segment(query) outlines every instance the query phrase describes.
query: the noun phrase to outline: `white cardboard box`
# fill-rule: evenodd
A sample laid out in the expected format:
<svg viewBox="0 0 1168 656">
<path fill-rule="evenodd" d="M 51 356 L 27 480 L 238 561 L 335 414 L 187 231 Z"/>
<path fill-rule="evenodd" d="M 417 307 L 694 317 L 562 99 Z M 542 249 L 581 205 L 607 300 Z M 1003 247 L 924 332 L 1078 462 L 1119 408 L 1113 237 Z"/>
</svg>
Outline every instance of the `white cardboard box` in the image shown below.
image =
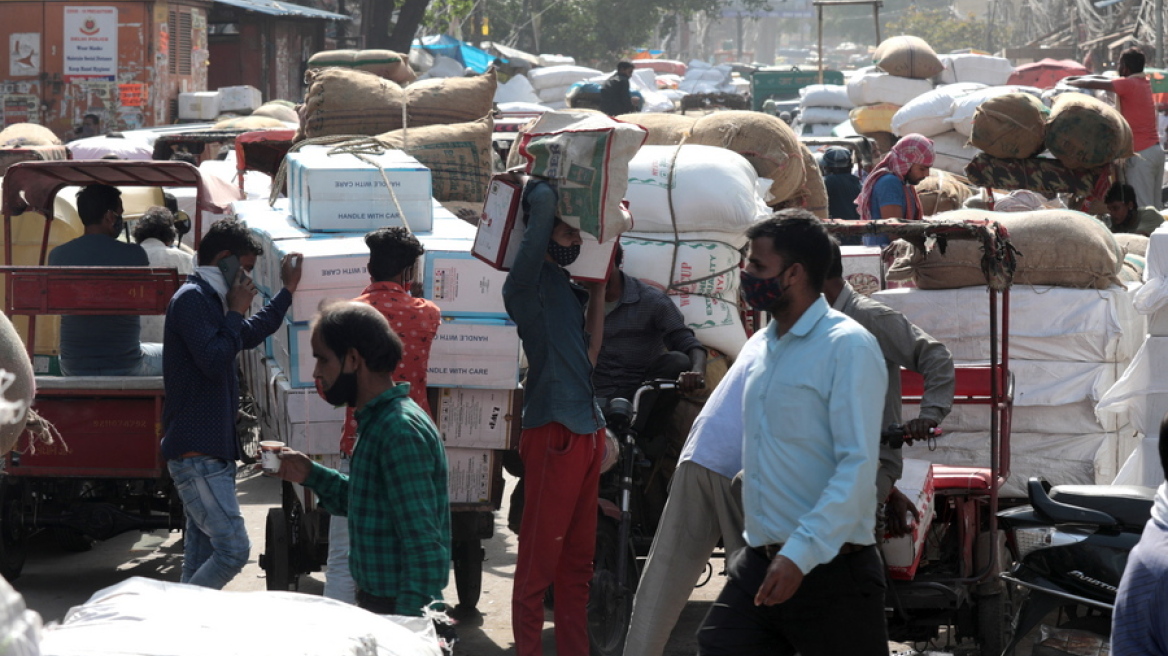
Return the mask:
<svg viewBox="0 0 1168 656">
<path fill-rule="evenodd" d="M 433 227 L 432 173 L 415 159 L 400 151 L 390 151 L 382 155 L 364 156 L 378 166 L 372 165 L 354 155 L 346 154 L 329 155 L 327 147 L 309 147 L 288 155 L 288 189 L 293 217 L 303 226 L 311 231 L 341 232 L 373 230 L 380 227 L 408 225 L 412 231 L 427 232 Z M 392 188 L 396 206 L 386 185 L 386 179 Z"/>
<path fill-rule="evenodd" d="M 344 420 L 303 423 L 296 423 L 288 421 L 286 417 L 279 419 L 284 427 L 284 441 L 288 447 L 308 455 L 327 454 L 339 453 L 339 446 L 344 424 Z"/>
<path fill-rule="evenodd" d="M 432 389 L 431 402 L 436 425 L 445 445 L 449 448 L 511 449 L 517 446 L 521 417 L 520 397 L 516 390 L 489 390 L 454 388 Z"/>
<path fill-rule="evenodd" d="M 890 574 L 894 579 L 910 580 L 915 576 L 923 551 L 923 547 L 933 515 L 935 489 L 931 463 L 921 460 L 904 458 L 903 473 L 896 486 L 902 492 L 912 501 L 920 515 L 920 519 L 916 524 L 911 534 L 897 538 L 884 537 L 881 542 L 881 549 Z"/>
<path fill-rule="evenodd" d="M 446 453 L 448 465 L 448 491 L 450 503 L 485 503 L 491 501 L 494 453 L 487 449 L 447 448 Z"/>
<path fill-rule="evenodd" d="M 507 314 L 503 304 L 502 289 L 507 277 L 506 273 L 495 269 L 466 251 L 438 251 L 427 248 L 424 274 L 424 297 L 438 305 L 444 315 L 506 318 Z"/>
<path fill-rule="evenodd" d="M 217 91 L 180 93 L 178 100 L 178 118 L 185 119 L 210 120 L 214 119 L 221 113 L 220 106 L 220 97 Z"/>
<path fill-rule="evenodd" d="M 254 86 L 238 86 L 221 87 L 217 90 L 219 97 L 219 111 L 224 112 L 245 112 L 249 113 L 263 104 L 262 93 Z"/>
<path fill-rule="evenodd" d="M 309 324 L 292 324 L 286 321 L 272 336 L 273 348 L 273 358 L 278 366 L 284 373 L 292 388 L 315 388 L 312 373 L 314 365 L 311 349 L 311 332 Z"/>
<path fill-rule="evenodd" d="M 444 318 L 432 345 L 428 369 L 428 384 L 432 387 L 465 387 L 485 389 L 513 389 L 519 386 L 519 356 L 520 342 L 516 326 L 511 322 L 499 319 L 467 318 Z"/>
<path fill-rule="evenodd" d="M 344 421 L 346 410 L 342 407 L 334 407 L 319 396 L 314 388 L 293 388 L 286 376 L 280 375 L 273 378 L 269 388 L 274 396 L 275 406 L 288 421 L 294 424 L 303 424 Z"/>
<path fill-rule="evenodd" d="M 279 290 L 279 269 L 282 258 L 289 253 L 297 252 L 303 255 L 303 271 L 298 290 L 341 290 L 357 288 L 363 289 L 370 281 L 366 266 L 370 255 L 362 234 L 350 236 L 318 237 L 279 240 L 272 243 L 272 252 L 264 255 L 260 260 L 268 259 L 272 270 L 265 271 L 266 283 Z"/>
<path fill-rule="evenodd" d="M 841 246 L 842 263 L 844 272 L 844 277 L 857 292 L 868 296 L 885 288 L 884 271 L 880 247 L 858 246 Z"/>
</svg>

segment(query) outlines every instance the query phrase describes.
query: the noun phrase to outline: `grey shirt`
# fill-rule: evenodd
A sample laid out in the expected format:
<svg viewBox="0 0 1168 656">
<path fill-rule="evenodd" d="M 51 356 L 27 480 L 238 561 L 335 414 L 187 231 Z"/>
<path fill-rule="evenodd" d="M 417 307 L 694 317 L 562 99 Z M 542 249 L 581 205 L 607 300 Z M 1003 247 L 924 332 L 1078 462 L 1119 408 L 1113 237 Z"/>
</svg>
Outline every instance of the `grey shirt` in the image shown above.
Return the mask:
<svg viewBox="0 0 1168 656">
<path fill-rule="evenodd" d="M 857 321 L 876 338 L 883 353 L 888 371 L 888 382 L 881 429 L 891 424 L 901 424 L 901 396 L 900 371 L 901 367 L 920 374 L 924 377 L 924 389 L 919 416 L 939 423 L 950 413 L 955 389 L 955 375 L 952 357 L 947 347 L 910 322 L 899 312 L 871 298 L 856 293 L 847 282 L 832 307 Z M 877 476 L 877 498 L 883 502 L 902 473 L 902 450 L 880 445 L 880 466 Z"/>
<path fill-rule="evenodd" d="M 61 320 L 60 355 L 62 370 L 69 375 L 131 375 L 138 367 L 141 357 L 140 334 L 140 321 L 138 316 L 101 315 L 97 316 L 63 316 Z M 100 267 L 127 266 L 149 266 L 149 258 L 142 246 L 119 241 L 107 235 L 87 234 L 54 248 L 49 254 L 48 264 L 56 266 L 96 266 Z"/>
</svg>

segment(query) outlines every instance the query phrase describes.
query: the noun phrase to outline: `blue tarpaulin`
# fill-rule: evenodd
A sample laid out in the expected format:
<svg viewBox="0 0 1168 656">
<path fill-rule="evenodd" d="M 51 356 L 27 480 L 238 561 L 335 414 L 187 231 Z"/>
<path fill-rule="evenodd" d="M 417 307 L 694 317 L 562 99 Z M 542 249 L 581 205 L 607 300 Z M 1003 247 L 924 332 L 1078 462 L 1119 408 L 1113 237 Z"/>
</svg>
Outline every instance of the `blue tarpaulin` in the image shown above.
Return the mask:
<svg viewBox="0 0 1168 656">
<path fill-rule="evenodd" d="M 496 58 L 485 51 L 458 40 L 448 35 L 425 36 L 415 42 L 414 46 L 428 51 L 435 55 L 441 55 L 458 61 L 468 68 L 479 74 L 485 73 Z"/>
</svg>

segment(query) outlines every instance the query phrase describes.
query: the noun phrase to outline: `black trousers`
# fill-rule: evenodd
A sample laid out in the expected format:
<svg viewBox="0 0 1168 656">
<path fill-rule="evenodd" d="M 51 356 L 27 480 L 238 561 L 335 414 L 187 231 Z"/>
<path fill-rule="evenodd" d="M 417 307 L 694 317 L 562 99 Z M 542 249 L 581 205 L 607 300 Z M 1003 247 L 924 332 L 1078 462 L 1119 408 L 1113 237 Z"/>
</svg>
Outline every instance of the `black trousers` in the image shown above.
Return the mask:
<svg viewBox="0 0 1168 656">
<path fill-rule="evenodd" d="M 883 563 L 874 545 L 857 552 L 838 556 L 830 562 L 817 567 L 805 576 L 795 595 L 784 603 L 771 606 L 755 606 L 754 598 L 765 577 L 770 560 L 752 548 L 740 549 L 729 557 L 727 567 L 729 579 L 698 631 L 700 656 L 794 656 L 888 656 L 888 640 L 884 610 L 885 584 Z"/>
</svg>

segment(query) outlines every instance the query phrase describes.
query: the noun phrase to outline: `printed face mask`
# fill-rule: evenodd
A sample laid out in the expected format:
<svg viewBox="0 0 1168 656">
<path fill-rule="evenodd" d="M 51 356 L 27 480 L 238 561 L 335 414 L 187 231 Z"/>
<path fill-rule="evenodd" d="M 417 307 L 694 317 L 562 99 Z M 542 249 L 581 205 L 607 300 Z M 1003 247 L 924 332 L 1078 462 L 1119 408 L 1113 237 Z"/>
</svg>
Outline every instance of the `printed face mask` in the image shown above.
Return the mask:
<svg viewBox="0 0 1168 656">
<path fill-rule="evenodd" d="M 760 278 L 752 275 L 745 270 L 740 271 L 741 287 L 745 300 L 749 306 L 757 310 L 765 311 L 774 308 L 782 297 L 784 291 L 780 279 L 785 268 L 772 278 Z"/>
<path fill-rule="evenodd" d="M 571 265 L 579 256 L 582 246 L 578 244 L 566 247 L 560 245 L 553 240 L 548 243 L 548 252 L 552 258 L 559 266 L 564 267 Z"/>
</svg>

